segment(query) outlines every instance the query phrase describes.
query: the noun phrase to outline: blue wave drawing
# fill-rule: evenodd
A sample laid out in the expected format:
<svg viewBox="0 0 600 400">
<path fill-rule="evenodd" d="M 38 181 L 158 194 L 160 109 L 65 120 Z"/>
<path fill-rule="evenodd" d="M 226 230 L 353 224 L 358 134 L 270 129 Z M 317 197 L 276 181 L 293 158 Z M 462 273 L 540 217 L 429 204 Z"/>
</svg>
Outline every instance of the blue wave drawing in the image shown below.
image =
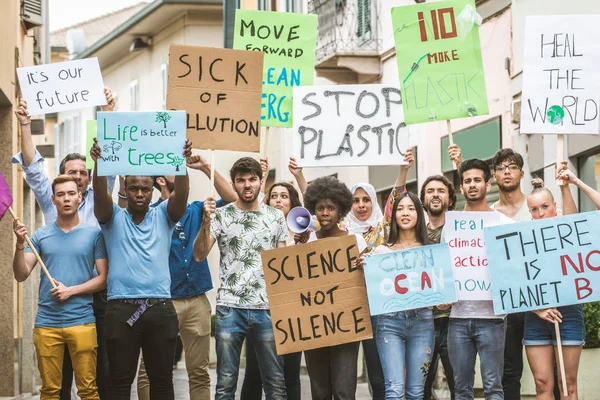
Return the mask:
<svg viewBox="0 0 600 400">
<path fill-rule="evenodd" d="M 439 293 L 432 293 L 426 294 L 420 293 L 416 293 L 402 299 L 393 298 L 383 303 L 382 308 L 385 310 L 398 309 L 402 309 L 407 310 L 431 305 L 433 303 L 443 303 L 445 298 L 442 294 L 438 292 Z"/>
</svg>

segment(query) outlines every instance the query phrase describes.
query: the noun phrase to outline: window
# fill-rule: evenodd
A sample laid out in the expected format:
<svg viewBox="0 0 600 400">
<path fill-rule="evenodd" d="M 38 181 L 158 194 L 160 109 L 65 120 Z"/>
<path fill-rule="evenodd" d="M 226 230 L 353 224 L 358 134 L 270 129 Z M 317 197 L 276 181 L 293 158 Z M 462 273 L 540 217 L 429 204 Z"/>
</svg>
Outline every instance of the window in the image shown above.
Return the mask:
<svg viewBox="0 0 600 400">
<path fill-rule="evenodd" d="M 137 80 L 135 80 L 130 83 L 130 110 L 133 111 L 138 111 L 139 109 L 139 85 Z"/>
<path fill-rule="evenodd" d="M 300 0 L 278 0 L 277 5 L 277 11 L 290 12 L 299 13 L 303 12 L 301 10 Z"/>
<path fill-rule="evenodd" d="M 168 67 L 166 63 L 161 65 L 161 69 L 162 91 L 162 109 L 166 111 L 166 97 L 167 93 L 168 77 Z"/>
<path fill-rule="evenodd" d="M 359 46 L 367 42 L 372 39 L 371 22 L 371 0 L 357 0 L 357 34 Z"/>
<path fill-rule="evenodd" d="M 270 9 L 269 4 L 269 0 L 257 0 L 257 9 L 263 11 L 269 11 Z"/>
</svg>

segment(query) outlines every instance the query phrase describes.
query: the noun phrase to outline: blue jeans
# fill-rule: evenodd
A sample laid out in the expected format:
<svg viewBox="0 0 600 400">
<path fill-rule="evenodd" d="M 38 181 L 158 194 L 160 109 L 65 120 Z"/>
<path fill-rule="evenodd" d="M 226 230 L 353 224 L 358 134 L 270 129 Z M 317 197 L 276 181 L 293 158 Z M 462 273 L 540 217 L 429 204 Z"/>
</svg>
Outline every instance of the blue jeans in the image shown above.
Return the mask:
<svg viewBox="0 0 600 400">
<path fill-rule="evenodd" d="M 371 316 L 371 321 L 373 332 L 373 338 L 364 340 L 362 342 L 368 377 L 372 392 L 372 400 L 385 400 L 385 382 L 382 368 L 378 350 L 377 349 L 376 338 L 377 320 L 377 316 Z"/>
<path fill-rule="evenodd" d="M 385 380 L 385 399 L 401 399 L 405 393 L 406 400 L 422 400 L 424 395 L 424 385 L 430 365 L 434 346 L 434 324 L 432 312 L 428 307 L 414 310 L 379 315 L 376 333 L 376 340 Z"/>
<path fill-rule="evenodd" d="M 455 394 L 455 400 L 474 400 L 474 382 L 476 357 L 479 352 L 482 379 L 485 399 L 490 400 L 504 399 L 502 382 L 504 363 L 504 352 L 506 323 L 505 319 L 499 319 L 451 318 L 448 331 L 448 350 L 454 374 Z"/>
<path fill-rule="evenodd" d="M 253 346 L 257 357 L 260 373 L 263 378 L 263 383 L 266 399 L 286 399 L 286 393 L 283 369 L 283 358 L 277 355 L 270 313 L 268 310 L 261 310 L 243 309 L 224 306 L 216 306 L 216 329 L 215 334 L 217 358 L 217 380 L 215 400 L 234 400 L 238 377 L 241 351 L 243 343 L 246 338 Z"/>
</svg>

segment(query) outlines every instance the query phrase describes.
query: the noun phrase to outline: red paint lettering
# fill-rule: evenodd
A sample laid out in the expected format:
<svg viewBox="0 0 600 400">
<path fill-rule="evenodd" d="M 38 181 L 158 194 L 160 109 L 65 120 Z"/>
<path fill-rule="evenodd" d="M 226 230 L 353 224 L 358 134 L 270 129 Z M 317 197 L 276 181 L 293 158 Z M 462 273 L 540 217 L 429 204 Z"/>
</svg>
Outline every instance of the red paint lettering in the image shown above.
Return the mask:
<svg viewBox="0 0 600 400">
<path fill-rule="evenodd" d="M 582 300 L 588 297 L 592 294 L 593 290 L 590 287 L 590 281 L 586 278 L 576 278 L 575 281 L 576 288 L 577 292 L 577 296 L 578 300 Z M 581 292 L 586 290 L 586 294 L 582 295 Z M 582 284 L 580 283 L 585 282 Z"/>
<path fill-rule="evenodd" d="M 401 286 L 400 285 L 400 281 L 407 279 L 407 275 L 405 274 L 399 274 L 395 279 L 395 289 L 397 293 L 402 294 L 406 294 L 408 291 L 408 289 Z"/>
</svg>

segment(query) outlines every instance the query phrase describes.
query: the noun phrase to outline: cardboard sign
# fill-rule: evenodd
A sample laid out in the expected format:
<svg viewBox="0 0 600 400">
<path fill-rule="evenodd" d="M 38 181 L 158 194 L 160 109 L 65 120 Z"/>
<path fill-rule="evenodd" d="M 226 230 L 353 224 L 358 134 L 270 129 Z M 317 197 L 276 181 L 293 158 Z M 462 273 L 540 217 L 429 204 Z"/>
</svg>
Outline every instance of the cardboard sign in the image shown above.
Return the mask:
<svg viewBox="0 0 600 400">
<path fill-rule="evenodd" d="M 18 68 L 17 74 L 22 95 L 27 102 L 28 110 L 31 115 L 39 115 L 102 105 L 107 105 L 102 76 L 97 58 L 80 60 Z"/>
<path fill-rule="evenodd" d="M 298 86 L 313 85 L 318 15 L 248 10 L 237 9 L 235 20 L 234 49 L 250 50 L 264 53 L 264 59 L 262 105 L 262 126 L 292 127 L 292 88 Z"/>
<path fill-rule="evenodd" d="M 85 150 L 86 160 L 86 169 L 94 169 L 94 162 L 90 155 L 90 151 L 94 143 L 93 139 L 97 136 L 97 124 L 96 120 L 87 120 L 86 123 L 86 141 L 85 139 L 86 146 Z"/>
<path fill-rule="evenodd" d="M 448 244 L 454 270 L 454 279 L 459 300 L 492 300 L 489 271 L 483 232 L 484 227 L 494 226 L 500 224 L 500 214 L 496 212 L 471 212 L 449 211 L 446 215 L 446 222 L 444 228 L 444 236 L 443 241 Z"/>
<path fill-rule="evenodd" d="M 266 251 L 261 254 L 277 351 L 278 355 L 357 341 L 373 337 L 363 272 L 354 264 L 359 255 L 355 234 L 338 238 L 324 239 L 299 245 Z"/>
<path fill-rule="evenodd" d="M 409 146 L 409 132 L 404 123 L 401 94 L 399 88 L 389 85 L 337 85 L 333 86 L 307 86 L 294 88 L 294 108 L 293 153 L 299 165 L 304 167 L 319 166 L 389 165 L 400 165 L 404 163 L 404 155 Z"/>
<path fill-rule="evenodd" d="M 477 24 L 473 22 L 475 15 L 475 0 L 446 0 L 392 8 L 392 17 L 399 75 L 403 97 L 403 104 L 406 124 L 411 124 L 489 114 L 478 28 Z"/>
<path fill-rule="evenodd" d="M 375 315 L 433 306 L 446 303 L 452 303 L 457 301 L 457 296 L 454 284 L 453 271 L 448 245 L 444 244 L 438 244 L 405 250 L 373 255 L 366 257 L 364 269 L 371 315 Z"/>
<path fill-rule="evenodd" d="M 183 154 L 186 137 L 185 121 L 186 115 L 184 111 L 153 111 L 151 112 L 98 112 L 97 117 L 97 131 L 98 143 L 102 150 L 102 159 L 98 160 L 98 175 L 102 176 L 125 175 L 186 175 L 185 159 Z"/>
<path fill-rule="evenodd" d="M 253 152 L 260 152 L 260 124 L 263 57 L 262 53 L 205 47 L 170 45 L 167 100 L 167 108 L 173 110 L 187 110 L 186 118 L 187 136 L 197 149 L 226 150 Z"/>
<path fill-rule="evenodd" d="M 598 301 L 600 300 L 600 211 L 584 213 L 499 226 L 484 229 L 492 287 L 495 314 L 511 313 Z"/>
<path fill-rule="evenodd" d="M 520 132 L 531 134 L 598 134 L 600 127 L 599 105 L 600 101 L 600 49 L 596 41 L 600 33 L 600 15 L 561 15 L 559 16 L 529 16 L 526 20 L 521 111 L 521 121 Z"/>
</svg>

